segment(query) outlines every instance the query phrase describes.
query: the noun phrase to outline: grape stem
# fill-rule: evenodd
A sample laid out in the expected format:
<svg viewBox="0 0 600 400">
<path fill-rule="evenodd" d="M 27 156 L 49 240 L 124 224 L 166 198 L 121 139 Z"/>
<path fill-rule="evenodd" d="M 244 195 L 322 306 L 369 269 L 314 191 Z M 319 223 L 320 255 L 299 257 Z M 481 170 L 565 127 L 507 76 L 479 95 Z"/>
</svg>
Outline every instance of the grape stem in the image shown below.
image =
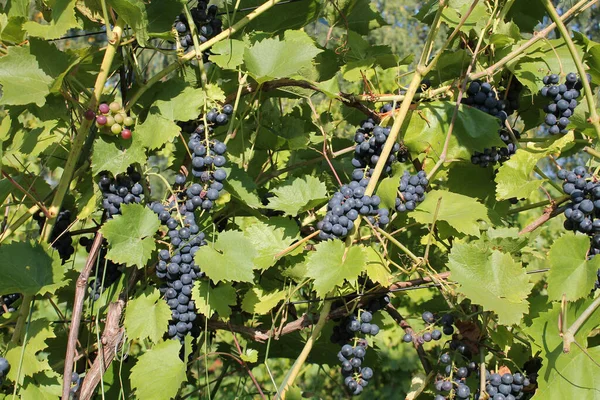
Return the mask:
<svg viewBox="0 0 600 400">
<path fill-rule="evenodd" d="M 575 336 L 577 332 L 581 327 L 589 318 L 600 306 L 600 295 L 589 305 L 570 327 L 562 334 L 563 340 L 563 353 L 569 353 L 571 348 L 571 344 L 576 342 Z"/>
<path fill-rule="evenodd" d="M 585 69 L 570 34 L 550 0 L 544 0 L 543 2 L 550 17 L 551 18 L 561 34 L 562 38 L 566 45 L 576 66 L 579 75 L 584 88 L 584 95 L 589 109 L 590 117 L 588 120 L 593 126 L 599 139 L 600 139 L 600 119 L 595 107 L 594 100 L 589 81 L 587 79 Z M 593 1 L 589 3 L 596 3 Z"/>
</svg>

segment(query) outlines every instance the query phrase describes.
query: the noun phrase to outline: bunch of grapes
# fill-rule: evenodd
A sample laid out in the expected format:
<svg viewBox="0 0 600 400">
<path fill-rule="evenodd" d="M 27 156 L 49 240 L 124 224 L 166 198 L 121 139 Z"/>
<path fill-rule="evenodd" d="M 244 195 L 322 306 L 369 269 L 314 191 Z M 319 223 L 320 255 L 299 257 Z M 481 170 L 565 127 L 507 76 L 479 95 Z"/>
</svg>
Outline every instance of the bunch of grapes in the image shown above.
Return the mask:
<svg viewBox="0 0 600 400">
<path fill-rule="evenodd" d="M 501 400 L 510 400 L 523 399 L 527 394 L 522 390 L 531 384 L 529 379 L 522 374 L 518 372 L 514 374 L 508 373 L 501 375 L 497 373 L 491 373 L 486 370 L 486 391 L 490 398 Z"/>
<path fill-rule="evenodd" d="M 98 259 L 91 271 L 91 278 L 88 283 L 91 298 L 95 301 L 99 299 L 103 291 L 119 280 L 122 274 L 121 265 L 113 262 L 105 257 L 108 251 L 108 242 L 104 239 L 99 250 Z M 79 240 L 79 244 L 84 247 L 88 253 L 90 252 L 93 242 L 90 238 L 83 236 Z"/>
<path fill-rule="evenodd" d="M 476 165 L 480 165 L 481 167 L 485 167 L 499 163 L 501 164 L 507 161 L 517 150 L 516 146 L 512 141 L 510 134 L 506 128 L 501 128 L 499 132 L 500 139 L 506 144 L 506 147 L 502 147 L 498 148 L 494 147 L 484 149 L 483 153 L 475 151 L 471 158 L 471 162 Z M 516 139 L 520 139 L 520 134 L 517 130 L 513 130 Z"/>
<path fill-rule="evenodd" d="M 72 398 L 75 398 L 78 391 L 79 391 L 82 379 L 77 372 L 73 372 L 72 375 L 71 381 L 70 394 Z"/>
<path fill-rule="evenodd" d="M 469 387 L 466 383 L 466 378 L 470 376 L 472 372 L 476 371 L 478 369 L 476 363 L 472 361 L 461 359 L 453 361 L 449 353 L 443 353 L 440 357 L 440 363 L 444 365 L 444 376 L 435 381 L 435 388 L 438 393 L 434 399 L 435 400 L 445 400 L 451 398 L 451 394 L 453 393 L 455 398 L 462 399 L 466 399 L 470 398 L 471 391 Z"/>
<path fill-rule="evenodd" d="M 57 219 L 50 236 L 50 242 L 53 248 L 57 250 L 61 259 L 63 264 L 74 254 L 75 250 L 72 244 L 72 238 L 71 233 L 67 230 L 71 223 L 71 213 L 69 210 L 59 211 Z M 31 217 L 38 223 L 40 233 L 41 233 L 45 220 L 45 216 L 42 212 L 38 212 Z"/>
<path fill-rule="evenodd" d="M 12 306 L 19 298 L 20 300 L 20 294 L 18 293 L 11 293 L 13 294 L 9 294 L 1 296 L 0 297 L 0 316 L 6 312 L 11 313 L 15 311 L 16 309 Z"/>
<path fill-rule="evenodd" d="M 416 175 L 412 175 L 406 170 L 400 180 L 400 183 L 398 189 L 399 194 L 395 201 L 396 210 L 399 212 L 411 211 L 415 209 L 418 203 L 422 202 L 425 198 L 425 191 L 429 182 L 424 171 L 419 171 Z"/>
<path fill-rule="evenodd" d="M 120 205 L 125 204 L 140 203 L 142 199 L 143 187 L 140 183 L 141 179 L 141 175 L 131 166 L 129 166 L 126 174 L 118 175 L 116 179 L 111 178 L 108 174 L 101 174 L 98 185 L 103 195 L 102 205 L 107 214 L 108 219 L 115 215 L 120 214 Z"/>
<path fill-rule="evenodd" d="M 190 186 L 185 193 L 189 199 L 186 203 L 186 211 L 192 211 L 199 207 L 206 210 L 210 210 L 213 206 L 214 202 L 218 199 L 223 188 L 223 183 L 227 176 L 226 170 L 220 168 L 226 164 L 227 160 L 224 155 L 227 149 L 225 144 L 215 139 L 210 140 L 208 147 L 198 134 L 192 134 L 188 143 L 189 147 L 192 152 L 192 168 L 191 172 L 194 177 L 199 178 L 201 183 L 195 183 Z M 182 187 L 184 181 L 181 176 L 176 179 L 176 183 Z"/>
<path fill-rule="evenodd" d="M 442 332 L 447 335 L 451 335 L 455 332 L 453 326 L 454 320 L 453 316 L 449 314 L 444 315 L 438 322 L 432 312 L 427 311 L 422 314 L 422 319 L 427 325 L 425 330 L 422 334 L 417 336 L 417 341 L 421 344 L 428 342 L 440 340 L 442 336 Z M 413 337 L 410 333 L 406 333 L 403 337 L 403 342 L 408 343 L 413 342 Z M 438 329 L 434 329 L 434 325 L 441 325 L 442 331 Z"/>
<path fill-rule="evenodd" d="M 504 104 L 505 106 L 504 110 L 508 115 L 512 115 L 519 107 L 519 97 L 521 92 L 523 88 L 523 84 L 514 76 L 512 74 L 509 78 L 508 86 L 503 90 L 499 93 L 499 97 L 504 100 Z"/>
<path fill-rule="evenodd" d="M 600 183 L 592 180 L 585 167 L 579 166 L 572 171 L 562 170 L 558 171 L 558 177 L 564 180 L 563 187 L 564 192 L 571 196 L 571 201 L 563 212 L 566 218 L 564 225 L 565 229 L 590 234 L 600 233 L 600 192 Z"/>
<path fill-rule="evenodd" d="M 99 113 L 96 116 L 96 126 L 101 130 L 99 131 L 108 134 L 109 132 L 114 135 L 118 135 L 120 134 L 123 139 L 127 140 L 131 139 L 132 135 L 131 127 L 134 125 L 134 119 L 127 114 L 120 104 L 116 102 L 113 102 L 109 104 L 104 103 L 100 104 L 98 109 Z M 90 115 L 86 113 L 86 118 L 89 118 Z"/>
<path fill-rule="evenodd" d="M 354 226 L 354 221 L 356 221 L 360 215 L 366 216 L 371 224 L 375 226 L 381 226 L 389 223 L 389 210 L 379 208 L 380 198 L 375 195 L 371 196 L 365 195 L 365 188 L 368 183 L 368 179 L 362 179 L 360 182 L 352 181 L 347 185 L 343 185 L 338 192 L 334 193 L 328 204 L 328 209 L 326 214 L 322 221 L 317 224 L 318 229 L 320 229 L 319 238 L 323 240 L 334 239 L 341 239 L 345 238 Z"/>
<path fill-rule="evenodd" d="M 374 336 L 378 334 L 380 330 L 379 326 L 372 322 L 373 315 L 387 305 L 390 300 L 386 294 L 385 296 L 371 300 L 365 309 L 358 311 L 359 315 L 351 315 L 341 320 L 341 324 L 335 326 L 331 337 L 331 341 L 342 346 L 341 350 L 338 354 L 338 360 L 340 361 L 345 384 L 351 394 L 356 395 L 360 394 L 373 376 L 372 369 L 363 365 L 368 345 L 367 339 L 355 337 L 358 334 Z"/>
<path fill-rule="evenodd" d="M 172 318 L 168 328 L 168 336 L 172 338 L 177 337 L 182 343 L 185 335 L 193 329 L 193 323 L 197 318 L 195 303 L 190 299 L 194 280 L 204 275 L 194 260 L 194 255 L 202 245 L 206 245 L 205 236 L 196 223 L 193 209 L 188 211 L 185 204 L 181 205 L 180 210 L 175 210 L 175 214 L 184 211 L 185 217 L 181 216 L 183 220 L 183 226 L 179 215 L 172 216 L 171 211 L 165 208 L 161 203 L 156 202 L 151 205 L 151 209 L 156 213 L 169 230 L 167 236 L 174 248 L 172 253 L 166 249 L 159 251 L 159 260 L 156 267 L 157 278 L 166 280 L 166 285 L 160 288 L 171 310 Z M 171 210 L 177 208 L 177 204 L 174 200 L 171 204 Z"/>
<path fill-rule="evenodd" d="M 196 28 L 196 32 L 198 35 L 198 40 L 200 44 L 204 43 L 213 37 L 222 32 L 222 20 L 216 17 L 219 8 L 215 5 L 208 6 L 208 1 L 200 0 L 197 5 L 190 10 L 191 15 Z M 188 20 L 184 14 L 181 14 L 175 21 L 173 26 L 179 39 L 180 46 L 186 50 L 194 45 L 191 31 Z M 208 55 L 206 52 L 203 57 L 206 63 L 208 60 Z"/>
<path fill-rule="evenodd" d="M 2 385 L 5 377 L 6 377 L 10 370 L 10 364 L 6 358 L 0 357 L 0 385 Z"/>
<path fill-rule="evenodd" d="M 508 114 L 506 111 L 506 104 L 504 100 L 499 99 L 496 92 L 488 82 L 482 82 L 478 80 L 470 82 L 466 92 L 467 96 L 461 100 L 462 104 L 469 105 L 497 118 L 504 124 L 504 121 L 508 118 Z"/>
<path fill-rule="evenodd" d="M 580 92 L 583 86 L 581 81 L 576 74 L 571 72 L 566 75 L 565 83 L 559 85 L 559 76 L 556 74 L 551 74 L 544 77 L 542 82 L 546 85 L 541 89 L 540 94 L 550 99 L 550 103 L 543 109 L 547 113 L 545 117 L 545 123 L 548 127 L 549 133 L 554 135 L 567 132 L 566 128 L 570 122 L 569 117 L 571 117 L 575 109 L 578 104 L 577 100 L 580 96 Z"/>
<path fill-rule="evenodd" d="M 390 133 L 390 128 L 384 127 L 377 125 L 373 119 L 369 118 L 361 123 L 361 127 L 356 131 L 354 139 L 356 144 L 354 156 L 352 160 L 352 165 L 356 168 L 353 172 L 352 177 L 355 181 L 371 177 L 371 169 L 374 168 L 379 160 L 381 153 Z M 400 143 L 394 143 L 392 151 L 388 157 L 384 169 L 384 173 L 389 174 L 392 170 L 391 164 L 397 159 L 395 155 L 400 149 Z"/>
</svg>

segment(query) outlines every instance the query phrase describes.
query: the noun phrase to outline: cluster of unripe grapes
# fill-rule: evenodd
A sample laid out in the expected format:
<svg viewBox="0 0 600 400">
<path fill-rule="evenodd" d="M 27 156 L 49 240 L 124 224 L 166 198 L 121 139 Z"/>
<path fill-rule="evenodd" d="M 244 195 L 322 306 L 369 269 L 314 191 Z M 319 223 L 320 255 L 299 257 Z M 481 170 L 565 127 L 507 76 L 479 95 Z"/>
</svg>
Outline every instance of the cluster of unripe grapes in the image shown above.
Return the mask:
<svg viewBox="0 0 600 400">
<path fill-rule="evenodd" d="M 570 122 L 569 117 L 571 117 L 578 104 L 577 100 L 580 96 L 580 92 L 583 86 L 582 82 L 574 72 L 567 73 L 564 84 L 559 84 L 559 75 L 555 74 L 548 75 L 543 78 L 543 82 L 546 86 L 541 89 L 540 94 L 550 99 L 550 103 L 543 109 L 547 113 L 544 121 L 548 128 L 549 133 L 554 135 L 567 132 L 566 128 Z"/>
<path fill-rule="evenodd" d="M 2 385 L 4 380 L 4 379 L 9 372 L 11 367 L 7 359 L 2 357 L 0 357 L 0 385 Z"/>
<path fill-rule="evenodd" d="M 0 316 L 6 312 L 11 313 L 17 310 L 13 307 L 13 305 L 19 298 L 20 300 L 20 294 L 18 293 L 11 293 L 13 294 L 9 294 L 1 296 L 0 297 Z"/>
<path fill-rule="evenodd" d="M 395 200 L 395 207 L 398 212 L 402 212 L 411 211 L 415 209 L 417 205 L 425 199 L 425 192 L 429 182 L 426 176 L 426 171 L 420 171 L 415 175 L 411 175 L 408 171 L 404 171 L 403 175 L 402 175 L 398 189 L 398 194 Z"/>
<path fill-rule="evenodd" d="M 345 238 L 354 226 L 354 222 L 358 219 L 360 215 L 367 217 L 371 223 L 376 226 L 388 224 L 389 220 L 389 210 L 379 208 L 380 198 L 376 195 L 371 196 L 365 195 L 365 188 L 368 183 L 368 179 L 364 178 L 359 182 L 353 180 L 347 185 L 343 185 L 337 193 L 336 191 L 328 203 L 327 212 L 324 218 L 316 225 L 320 229 L 319 238 L 323 240 L 334 239 L 341 239 Z"/>
<path fill-rule="evenodd" d="M 215 5 L 208 6 L 208 1 L 200 0 L 197 5 L 189 10 L 196 28 L 196 32 L 198 36 L 198 40 L 200 44 L 204 43 L 222 31 L 222 20 L 216 17 L 219 8 Z M 176 19 L 173 25 L 174 30 L 177 32 L 177 36 L 179 40 L 179 45 L 186 50 L 194 45 L 192 34 L 188 20 L 184 14 L 180 14 Z M 203 54 L 204 62 L 208 62 L 208 53 Z"/>
<path fill-rule="evenodd" d="M 108 243 L 106 239 L 103 239 L 98 255 L 98 260 L 92 268 L 88 285 L 90 292 L 90 297 L 95 301 L 99 299 L 103 291 L 117 281 L 122 276 L 121 265 L 114 262 L 106 257 L 108 250 Z M 79 244 L 84 247 L 88 253 L 91 251 L 93 240 L 87 237 L 83 236 L 79 240 Z"/>
<path fill-rule="evenodd" d="M 344 378 L 344 383 L 350 394 L 355 395 L 360 394 L 373 376 L 373 370 L 363 365 L 368 346 L 368 341 L 363 337 L 377 335 L 381 329 L 373 321 L 373 315 L 387 305 L 391 301 L 387 295 L 371 300 L 364 310 L 360 310 L 358 316 L 353 314 L 341 320 L 339 325 L 334 326 L 331 341 L 342 346 L 337 356 L 341 364 L 342 374 Z M 355 337 L 360 334 L 363 338 Z"/>
<path fill-rule="evenodd" d="M 479 152 L 475 151 L 471 158 L 471 162 L 484 168 L 497 163 L 501 164 L 507 161 L 510 157 L 516 153 L 517 147 L 513 142 L 509 132 L 508 132 L 506 128 L 501 128 L 499 132 L 500 139 L 506 144 L 506 147 L 502 147 L 498 148 L 494 147 L 490 148 L 485 148 L 483 152 Z M 513 133 L 516 139 L 520 139 L 520 133 L 516 130 L 512 130 Z"/>
<path fill-rule="evenodd" d="M 427 311 L 422 314 L 422 319 L 427 324 L 426 331 L 416 337 L 417 341 L 421 344 L 427 342 L 440 340 L 442 336 L 442 332 L 447 335 L 452 335 L 454 332 L 453 324 L 454 320 L 453 316 L 449 314 L 444 315 L 438 322 L 432 312 Z M 403 337 L 403 342 L 408 343 L 412 343 L 414 339 L 410 333 L 406 333 Z M 433 327 L 437 321 L 442 328 L 442 331 Z"/>
<path fill-rule="evenodd" d="M 72 238 L 71 233 L 67 230 L 71 223 L 71 212 L 68 210 L 62 210 L 58 215 L 50 237 L 50 242 L 53 248 L 57 250 L 61 259 L 63 264 L 74 254 L 75 250 L 72 244 Z M 38 223 L 40 234 L 42 230 L 45 222 L 45 214 L 41 211 L 34 214 L 32 218 Z"/>
<path fill-rule="evenodd" d="M 133 204 L 140 203 L 142 199 L 143 187 L 140 182 L 142 177 L 131 165 L 127 170 L 126 174 L 119 174 L 116 179 L 112 178 L 106 173 L 101 174 L 98 184 L 103 196 L 102 205 L 109 218 L 120 213 L 120 208 L 122 204 Z"/>
<path fill-rule="evenodd" d="M 96 118 L 96 126 L 104 133 L 111 133 L 114 135 L 120 135 L 123 139 L 127 140 L 131 139 L 132 135 L 131 129 L 135 122 L 133 118 L 127 115 L 127 114 L 120 104 L 116 102 L 112 102 L 109 104 L 103 103 L 98 106 L 98 114 L 96 115 L 91 111 L 86 112 L 86 118 L 91 119 Z"/>
</svg>

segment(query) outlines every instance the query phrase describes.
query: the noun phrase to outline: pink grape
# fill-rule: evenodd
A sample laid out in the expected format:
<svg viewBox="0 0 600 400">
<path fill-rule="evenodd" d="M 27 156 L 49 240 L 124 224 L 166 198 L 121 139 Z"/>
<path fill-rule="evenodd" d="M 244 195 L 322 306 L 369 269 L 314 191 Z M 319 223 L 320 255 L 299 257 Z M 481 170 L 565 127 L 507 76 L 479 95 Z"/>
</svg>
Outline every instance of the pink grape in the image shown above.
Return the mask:
<svg viewBox="0 0 600 400">
<path fill-rule="evenodd" d="M 103 115 L 100 115 L 96 117 L 96 121 L 98 125 L 103 126 L 107 123 L 107 117 Z"/>
<path fill-rule="evenodd" d="M 109 105 L 105 103 L 101 103 L 99 107 L 99 111 L 103 114 L 107 114 L 110 110 Z"/>
</svg>

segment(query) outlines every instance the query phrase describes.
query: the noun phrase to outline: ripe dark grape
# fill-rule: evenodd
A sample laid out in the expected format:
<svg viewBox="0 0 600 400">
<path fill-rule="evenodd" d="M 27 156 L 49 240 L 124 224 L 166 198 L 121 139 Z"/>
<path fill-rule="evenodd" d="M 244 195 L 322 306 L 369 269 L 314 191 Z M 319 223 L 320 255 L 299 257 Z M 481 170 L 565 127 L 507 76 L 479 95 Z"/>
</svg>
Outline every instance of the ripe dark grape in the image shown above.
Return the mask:
<svg viewBox="0 0 600 400">
<path fill-rule="evenodd" d="M 540 91 L 541 95 L 550 99 L 550 103 L 545 106 L 544 110 L 546 113 L 544 120 L 545 124 L 548 128 L 549 133 L 554 135 L 567 132 L 566 128 L 570 122 L 569 118 L 573 113 L 577 105 L 577 99 L 581 94 L 582 83 L 580 78 L 578 78 L 576 74 L 571 72 L 567 74 L 564 84 L 559 84 L 559 76 L 555 74 L 548 75 L 543 78 L 544 87 Z"/>
<path fill-rule="evenodd" d="M 90 297 L 95 301 L 99 299 L 103 291 L 119 280 L 122 274 L 123 266 L 105 258 L 108 251 L 108 243 L 105 238 L 102 242 L 99 252 L 97 261 L 92 268 L 88 285 L 90 289 Z M 85 247 L 88 254 L 91 250 L 93 241 L 83 235 L 79 240 L 80 245 Z"/>
<path fill-rule="evenodd" d="M 0 384 L 1 386 L 4 380 L 4 379 L 10 371 L 11 367 L 7 359 L 0 357 Z"/>
<path fill-rule="evenodd" d="M 222 21 L 216 15 L 218 8 L 214 5 L 208 6 L 208 1 L 204 0 L 200 0 L 196 6 L 189 10 L 196 28 L 199 43 L 203 43 L 222 32 Z M 183 13 L 175 19 L 173 26 L 178 38 L 180 46 L 185 50 L 187 50 L 194 45 L 192 34 L 187 17 Z M 203 58 L 203 62 L 208 62 L 209 52 L 205 52 Z"/>
<path fill-rule="evenodd" d="M 72 244 L 72 238 L 71 233 L 67 230 L 71 224 L 71 212 L 68 210 L 62 210 L 58 215 L 50 237 L 50 242 L 53 248 L 57 250 L 61 259 L 63 264 L 74 254 L 75 250 Z M 45 222 L 45 217 L 42 212 L 38 212 L 31 217 L 38 223 L 40 234 L 42 230 Z"/>
<path fill-rule="evenodd" d="M 466 92 L 466 96 L 462 100 L 462 104 L 464 104 L 478 109 L 497 118 L 499 118 L 502 123 L 507 119 L 508 115 L 506 111 L 507 106 L 505 100 L 499 99 L 496 92 L 488 82 L 482 82 L 478 80 L 470 82 Z"/>
<path fill-rule="evenodd" d="M 471 162 L 482 167 L 487 167 L 497 163 L 502 164 L 511 158 L 511 156 L 516 153 L 517 148 L 506 128 L 501 128 L 498 133 L 501 139 L 506 145 L 506 147 L 498 147 L 487 148 L 482 152 L 475 151 L 471 157 Z M 520 139 L 520 134 L 517 130 L 513 130 L 516 139 Z"/>
<path fill-rule="evenodd" d="M 416 175 L 412 175 L 406 170 L 400 180 L 400 183 L 398 189 L 400 196 L 396 198 L 395 203 L 396 210 L 399 212 L 411 211 L 415 209 L 417 205 L 425 199 L 425 191 L 429 182 L 424 171 L 419 171 Z"/>
<path fill-rule="evenodd" d="M 387 140 L 391 129 L 377 125 L 373 119 L 369 118 L 361 123 L 361 127 L 356 132 L 354 138 L 356 144 L 354 156 L 352 160 L 352 165 L 356 168 L 353 174 L 353 179 L 359 181 L 365 178 L 369 178 L 373 169 L 377 163 Z M 396 154 L 400 149 L 400 143 L 394 143 L 392 150 L 386 161 L 384 169 L 385 174 L 391 173 L 392 169 L 392 165 L 397 159 Z"/>
</svg>

